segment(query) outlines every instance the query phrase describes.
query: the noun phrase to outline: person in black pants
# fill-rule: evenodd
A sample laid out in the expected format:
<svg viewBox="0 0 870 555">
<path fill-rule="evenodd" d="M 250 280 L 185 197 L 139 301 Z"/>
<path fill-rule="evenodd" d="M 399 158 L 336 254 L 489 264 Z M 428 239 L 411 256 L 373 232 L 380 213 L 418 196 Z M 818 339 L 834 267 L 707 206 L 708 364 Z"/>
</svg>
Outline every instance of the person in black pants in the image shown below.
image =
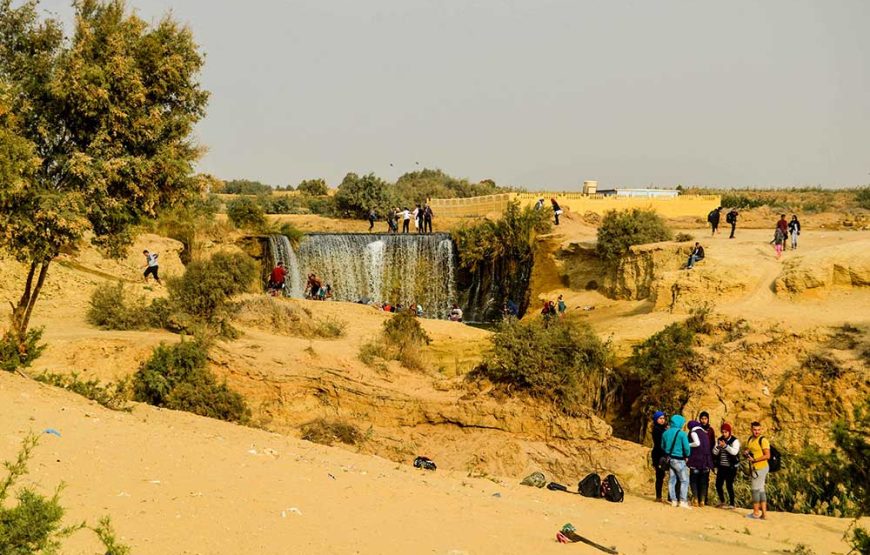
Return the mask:
<svg viewBox="0 0 870 555">
<path fill-rule="evenodd" d="M 717 473 L 716 488 L 720 503 L 717 507 L 735 509 L 734 483 L 739 466 L 740 441 L 732 433 L 732 426 L 727 422 L 722 424 L 721 429 L 722 434 L 718 439 L 712 450 Z M 727 504 L 723 489 L 723 486 L 727 487 L 728 497 Z"/>
<path fill-rule="evenodd" d="M 668 474 L 668 468 L 659 466 L 659 461 L 665 454 L 661 445 L 662 435 L 667 428 L 665 414 L 661 411 L 656 411 L 653 416 L 653 423 L 652 436 L 653 446 L 651 455 L 653 468 L 655 469 L 655 493 L 657 502 L 662 502 L 662 490 L 665 476 Z"/>
<path fill-rule="evenodd" d="M 732 208 L 726 215 L 726 222 L 731 225 L 730 239 L 733 239 L 735 236 L 735 232 L 737 220 L 739 214 L 736 209 Z"/>
</svg>

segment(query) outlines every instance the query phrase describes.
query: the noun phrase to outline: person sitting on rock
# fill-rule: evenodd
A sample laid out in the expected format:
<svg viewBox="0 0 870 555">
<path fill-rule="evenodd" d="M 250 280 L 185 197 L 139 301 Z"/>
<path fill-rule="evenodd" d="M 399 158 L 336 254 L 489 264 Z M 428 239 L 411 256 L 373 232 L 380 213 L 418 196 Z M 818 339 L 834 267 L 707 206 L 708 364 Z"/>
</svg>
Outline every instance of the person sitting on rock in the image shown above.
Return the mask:
<svg viewBox="0 0 870 555">
<path fill-rule="evenodd" d="M 693 269 L 695 263 L 705 258 L 705 254 L 704 249 L 697 241 L 688 259 L 687 265 L 687 269 Z"/>
</svg>

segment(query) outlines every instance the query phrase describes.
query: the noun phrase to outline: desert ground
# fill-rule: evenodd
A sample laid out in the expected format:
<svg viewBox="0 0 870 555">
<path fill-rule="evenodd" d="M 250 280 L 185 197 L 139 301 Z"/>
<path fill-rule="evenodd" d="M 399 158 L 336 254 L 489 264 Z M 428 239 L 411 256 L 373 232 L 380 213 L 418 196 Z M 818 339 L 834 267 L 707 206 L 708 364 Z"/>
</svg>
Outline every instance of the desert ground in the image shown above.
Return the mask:
<svg viewBox="0 0 870 555">
<path fill-rule="evenodd" d="M 565 522 L 573 523 L 580 534 L 625 553 L 786 553 L 802 545 L 820 553 L 845 553 L 848 519 L 776 513 L 766 522 L 747 521 L 744 510 L 678 510 L 652 502 L 647 447 L 613 437 L 608 423 L 593 415 L 569 421 L 541 406 L 468 390 L 462 378 L 480 359 L 491 332 L 453 322 L 423 320 L 434 342 L 425 351 L 433 371 L 419 374 L 394 365 L 379 373 L 358 362 L 359 345 L 375 333 L 388 315 L 360 305 L 287 300 L 287 304 L 310 309 L 314 317 L 345 320 L 348 330 L 342 339 L 312 339 L 274 334 L 254 314 L 240 320 L 241 339 L 220 344 L 210 356 L 210 367 L 251 402 L 256 427 L 245 427 L 136 403 L 131 413 L 111 411 L 76 395 L 16 374 L 0 373 L 0 459 L 10 460 L 29 431 L 42 435 L 26 481 L 47 494 L 63 481 L 62 499 L 70 522 L 110 514 L 119 536 L 139 553 L 515 553 L 598 552 L 586 545 L 559 545 L 553 537 Z M 596 269 L 583 261 L 595 236 L 595 224 L 569 213 L 551 235 L 541 238 L 528 317 L 536 317 L 536 300 L 565 296 L 571 318 L 586 320 L 623 355 L 638 341 L 680 319 L 701 302 L 711 303 L 720 320 L 745 319 L 753 328 L 743 340 L 758 347 L 758 354 L 722 356 L 711 379 L 746 402 L 732 403 L 700 389 L 689 404 L 691 410 L 710 408 L 712 418 L 742 421 L 769 413 L 770 392 L 809 350 L 825 342 L 832 327 L 848 323 L 866 331 L 870 318 L 870 231 L 829 229 L 806 222 L 799 249 L 775 260 L 768 229 L 738 228 L 737 238 L 712 237 L 695 222 L 677 222 L 705 246 L 708 257 L 691 272 L 680 268 L 691 242 L 637 246 L 610 294 L 584 287 Z M 89 247 L 63 257 L 52 267 L 33 324 L 45 327 L 46 351 L 28 372 L 72 372 L 106 381 L 131 375 L 159 343 L 179 341 L 177 335 L 164 331 L 100 331 L 85 321 L 89 295 L 99 284 L 120 279 L 147 298 L 165 294 L 161 287 L 141 284 L 141 249 L 160 251 L 163 275 L 181 274 L 180 243 L 157 235 L 141 235 L 124 261 L 105 260 Z M 573 488 L 587 470 L 618 472 L 629 492 L 623 505 L 518 485 L 523 476 L 536 469 Z M 299 425 L 317 416 L 342 416 L 369 430 L 370 440 L 354 447 L 326 447 L 297 439 Z M 867 369 L 853 352 L 837 352 L 854 373 L 831 389 L 848 403 L 868 384 Z M 4 258 L 0 271 L 0 297 L 12 300 L 20 283 L 22 266 Z M 305 230 L 348 230 L 345 223 L 312 216 L 286 217 Z M 64 553 L 94 553 L 97 545 L 83 532 L 68 541 Z M 812 401 L 806 410 L 821 411 L 831 401 L 808 386 L 799 391 Z M 440 467 L 432 473 L 411 467 L 414 455 L 431 456 Z M 749 381 L 736 368 L 753 365 L 752 357 L 764 361 L 765 371 Z M 786 405 L 799 420 L 817 416 Z M 726 355 L 747 347 L 734 343 L 724 347 Z M 786 347 L 770 353 L 770 341 Z"/>
</svg>

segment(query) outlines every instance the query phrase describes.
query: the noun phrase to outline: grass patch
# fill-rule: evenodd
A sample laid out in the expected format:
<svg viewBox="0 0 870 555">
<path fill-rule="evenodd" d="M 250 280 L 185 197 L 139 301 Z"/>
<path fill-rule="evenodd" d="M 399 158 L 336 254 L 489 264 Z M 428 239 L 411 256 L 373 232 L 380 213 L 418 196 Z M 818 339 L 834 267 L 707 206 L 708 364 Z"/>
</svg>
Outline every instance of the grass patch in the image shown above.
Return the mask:
<svg viewBox="0 0 870 555">
<path fill-rule="evenodd" d="M 685 242 L 692 241 L 696 238 L 691 234 L 683 232 L 679 232 L 681 233 L 677 233 L 674 239 L 677 242 Z"/>
<path fill-rule="evenodd" d="M 342 337 L 346 334 L 347 322 L 333 317 L 314 318 L 311 311 L 292 303 L 268 296 L 259 296 L 243 301 L 240 305 L 234 317 L 234 322 L 279 334 L 314 339 L 334 339 Z"/>
<path fill-rule="evenodd" d="M 408 369 L 419 370 L 424 370 L 427 362 L 421 350 L 432 341 L 414 314 L 409 311 L 403 311 L 392 316 L 385 322 L 379 336 L 363 344 L 360 349 L 358 357 L 364 363 L 372 367 L 385 368 L 384 361 L 395 360 Z"/>
<path fill-rule="evenodd" d="M 363 440 L 364 436 L 356 426 L 343 420 L 331 420 L 319 418 L 305 424 L 301 428 L 301 439 L 315 443 L 332 446 L 336 441 L 347 445 L 357 445 Z"/>
<path fill-rule="evenodd" d="M 840 378 L 846 373 L 846 369 L 829 353 L 819 351 L 810 354 L 803 360 L 802 365 L 803 369 L 817 374 L 826 380 L 834 380 Z"/>
<path fill-rule="evenodd" d="M 117 382 L 103 383 L 96 379 L 84 380 L 80 378 L 80 374 L 74 372 L 70 374 L 45 373 L 33 376 L 35 380 L 49 385 L 62 388 L 82 396 L 99 404 L 111 410 L 122 411 L 130 410 L 128 403 L 130 396 L 130 379 L 126 378 Z"/>
</svg>

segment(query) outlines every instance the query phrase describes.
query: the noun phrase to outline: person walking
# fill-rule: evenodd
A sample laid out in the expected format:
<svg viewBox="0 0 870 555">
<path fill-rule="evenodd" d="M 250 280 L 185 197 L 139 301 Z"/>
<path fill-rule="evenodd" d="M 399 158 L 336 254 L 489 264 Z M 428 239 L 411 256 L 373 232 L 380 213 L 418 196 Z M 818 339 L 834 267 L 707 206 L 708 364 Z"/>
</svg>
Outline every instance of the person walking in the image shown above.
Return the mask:
<svg viewBox="0 0 870 555">
<path fill-rule="evenodd" d="M 705 258 L 705 253 L 704 248 L 697 241 L 688 259 L 686 269 L 693 269 L 695 263 Z"/>
<path fill-rule="evenodd" d="M 405 234 L 409 233 L 409 228 L 411 216 L 411 213 L 406 206 L 401 212 L 403 223 L 402 233 Z"/>
<path fill-rule="evenodd" d="M 371 209 L 368 215 L 369 227 L 368 232 L 372 232 L 374 225 L 374 224 L 377 219 L 377 215 L 375 210 Z"/>
<path fill-rule="evenodd" d="M 720 503 L 717 507 L 732 509 L 736 508 L 734 490 L 734 483 L 739 466 L 740 442 L 732 432 L 732 426 L 726 422 L 721 425 L 721 435 L 714 446 L 712 451 L 716 468 L 716 479 L 715 486 Z M 727 488 L 728 498 L 726 503 L 723 486 Z"/>
<path fill-rule="evenodd" d="M 669 428 L 662 434 L 661 446 L 669 460 L 669 474 L 668 491 L 672 506 L 688 509 L 692 509 L 686 500 L 689 488 L 689 473 L 687 465 L 687 460 L 691 453 L 691 449 L 686 432 L 682 430 L 686 420 L 682 415 L 671 415 Z M 679 493 L 679 501 L 677 497 L 676 488 L 678 481 L 680 486 Z"/>
<path fill-rule="evenodd" d="M 746 445 L 744 456 L 751 462 L 751 488 L 753 512 L 747 515 L 747 518 L 758 519 L 762 520 L 766 519 L 767 504 L 766 491 L 766 478 L 769 471 L 770 447 L 769 441 L 762 436 L 762 427 L 759 421 L 752 421 L 751 426 L 751 436 Z"/>
<path fill-rule="evenodd" d="M 781 258 L 781 257 L 786 240 L 786 233 L 778 225 L 775 230 L 773 242 L 775 251 L 777 259 Z"/>
<path fill-rule="evenodd" d="M 711 236 L 715 236 L 718 231 L 721 215 L 722 206 L 719 206 L 710 212 L 707 219 L 711 226 L 712 231 Z"/>
<path fill-rule="evenodd" d="M 414 228 L 416 233 L 421 233 L 422 224 L 421 217 L 421 207 L 419 203 L 417 203 L 412 213 L 414 224 Z"/>
<path fill-rule="evenodd" d="M 652 461 L 652 465 L 655 470 L 655 502 L 662 502 L 662 489 L 665 475 L 668 469 L 667 466 L 661 464 L 661 460 L 665 453 L 661 445 L 663 434 L 667 428 L 665 414 L 661 411 L 656 411 L 653 415 L 653 426 L 651 434 L 653 445 L 651 455 Z"/>
<path fill-rule="evenodd" d="M 791 220 L 788 224 L 788 230 L 790 234 L 791 240 L 791 249 L 793 250 L 797 249 L 798 245 L 798 237 L 800 234 L 801 226 L 799 221 L 797 215 L 793 215 Z"/>
<path fill-rule="evenodd" d="M 563 295 L 559 294 L 557 301 L 556 309 L 557 307 L 559 317 L 562 318 L 567 310 L 567 306 L 563 298 Z"/>
<path fill-rule="evenodd" d="M 694 420 L 689 422 L 689 445 L 692 450 L 687 462 L 690 472 L 690 486 L 693 497 L 693 506 L 702 507 L 706 506 L 709 481 L 709 473 L 713 468 L 712 451 L 709 436 L 699 422 Z"/>
<path fill-rule="evenodd" d="M 432 225 L 433 216 L 433 212 L 431 208 L 427 203 L 424 207 L 423 217 L 424 229 L 424 233 L 432 233 L 433 229 L 433 223 Z"/>
<path fill-rule="evenodd" d="M 735 238 L 735 233 L 736 225 L 739 213 L 734 207 L 726 215 L 726 223 L 731 224 L 731 230 L 730 234 L 729 239 Z"/>
<path fill-rule="evenodd" d="M 144 274 L 144 279 L 146 283 L 148 280 L 148 276 L 152 275 L 157 284 L 161 284 L 159 277 L 158 253 L 151 253 L 147 250 L 143 250 L 143 254 L 146 259 L 146 264 Z"/>
<path fill-rule="evenodd" d="M 559 225 L 559 217 L 562 213 L 561 209 L 555 198 L 551 198 L 551 202 L 552 208 L 554 213 L 555 225 Z"/>
</svg>

